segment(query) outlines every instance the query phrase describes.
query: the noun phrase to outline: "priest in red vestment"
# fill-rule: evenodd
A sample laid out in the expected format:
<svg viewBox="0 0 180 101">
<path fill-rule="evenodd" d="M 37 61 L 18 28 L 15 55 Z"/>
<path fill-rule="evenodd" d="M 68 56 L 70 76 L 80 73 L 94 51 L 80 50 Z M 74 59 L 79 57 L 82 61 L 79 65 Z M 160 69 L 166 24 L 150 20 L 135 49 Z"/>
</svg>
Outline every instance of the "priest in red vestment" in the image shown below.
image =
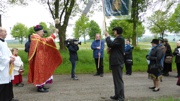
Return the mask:
<svg viewBox="0 0 180 101">
<path fill-rule="evenodd" d="M 36 25 L 34 28 L 36 34 L 32 34 L 31 37 L 31 41 L 29 53 L 28 57 L 29 63 L 29 64 L 28 83 L 32 83 L 33 85 L 37 86 L 37 91 L 40 92 L 48 92 L 48 89 L 43 86 L 48 83 L 52 83 L 53 76 L 52 78 L 52 76 L 55 70 L 62 62 L 62 58 L 59 51 L 57 49 L 54 40 L 56 38 L 58 31 L 58 29 L 55 30 L 55 33 L 54 33 L 50 36 L 46 38 L 42 38 L 43 34 L 44 34 L 43 27 L 40 25 Z"/>
</svg>

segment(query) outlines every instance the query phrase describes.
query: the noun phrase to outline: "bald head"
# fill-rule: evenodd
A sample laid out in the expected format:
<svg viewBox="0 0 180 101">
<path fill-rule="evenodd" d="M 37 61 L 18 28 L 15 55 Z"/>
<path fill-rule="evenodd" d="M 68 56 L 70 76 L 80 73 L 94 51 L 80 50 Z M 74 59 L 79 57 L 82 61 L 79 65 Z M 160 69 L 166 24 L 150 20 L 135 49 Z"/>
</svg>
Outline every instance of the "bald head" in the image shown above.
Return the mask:
<svg viewBox="0 0 180 101">
<path fill-rule="evenodd" d="M 0 38 L 5 39 L 6 37 L 7 33 L 5 28 L 0 27 Z"/>
</svg>

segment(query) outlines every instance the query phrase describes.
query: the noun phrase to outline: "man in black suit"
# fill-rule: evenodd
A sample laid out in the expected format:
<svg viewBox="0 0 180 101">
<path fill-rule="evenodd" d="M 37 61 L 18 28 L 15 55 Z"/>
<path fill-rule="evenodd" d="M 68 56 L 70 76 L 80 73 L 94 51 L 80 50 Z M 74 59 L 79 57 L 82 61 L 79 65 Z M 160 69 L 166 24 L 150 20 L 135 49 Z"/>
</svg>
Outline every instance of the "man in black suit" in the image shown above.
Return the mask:
<svg viewBox="0 0 180 101">
<path fill-rule="evenodd" d="M 124 51 L 125 43 L 124 39 L 122 35 L 123 29 L 120 27 L 115 27 L 114 29 L 113 27 L 113 32 L 115 37 L 114 41 L 111 41 L 111 40 L 108 33 L 105 33 L 106 39 L 106 41 L 110 55 L 109 62 L 110 60 L 110 67 L 112 71 L 112 74 L 114 83 L 115 95 L 110 97 L 111 99 L 120 101 L 124 101 L 125 98 L 124 93 L 124 85 L 122 77 L 123 70 L 124 64 Z"/>
</svg>

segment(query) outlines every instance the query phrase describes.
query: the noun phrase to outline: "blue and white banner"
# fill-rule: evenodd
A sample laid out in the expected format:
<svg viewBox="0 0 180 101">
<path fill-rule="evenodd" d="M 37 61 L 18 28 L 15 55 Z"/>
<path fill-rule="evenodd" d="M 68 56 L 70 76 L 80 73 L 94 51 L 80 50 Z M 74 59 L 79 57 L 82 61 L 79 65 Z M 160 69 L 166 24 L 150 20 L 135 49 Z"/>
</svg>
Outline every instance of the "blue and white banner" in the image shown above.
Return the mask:
<svg viewBox="0 0 180 101">
<path fill-rule="evenodd" d="M 131 9 L 131 0 L 103 0 L 104 2 L 104 8 L 105 16 L 116 16 L 129 15 L 131 11 L 130 7 Z"/>
</svg>

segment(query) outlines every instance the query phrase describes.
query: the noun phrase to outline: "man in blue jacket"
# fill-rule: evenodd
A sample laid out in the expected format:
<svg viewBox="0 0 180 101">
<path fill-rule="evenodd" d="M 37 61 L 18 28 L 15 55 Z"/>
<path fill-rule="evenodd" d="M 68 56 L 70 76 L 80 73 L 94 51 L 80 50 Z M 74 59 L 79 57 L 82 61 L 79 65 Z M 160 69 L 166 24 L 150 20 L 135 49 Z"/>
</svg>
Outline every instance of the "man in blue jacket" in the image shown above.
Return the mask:
<svg viewBox="0 0 180 101">
<path fill-rule="evenodd" d="M 96 34 L 95 40 L 93 41 L 91 45 L 91 49 L 93 50 L 93 56 L 95 61 L 96 69 L 96 74 L 93 76 L 98 76 L 103 77 L 104 70 L 102 69 L 104 69 L 103 64 L 104 50 L 104 42 L 105 41 L 101 40 L 101 38 L 100 34 Z"/>
</svg>

